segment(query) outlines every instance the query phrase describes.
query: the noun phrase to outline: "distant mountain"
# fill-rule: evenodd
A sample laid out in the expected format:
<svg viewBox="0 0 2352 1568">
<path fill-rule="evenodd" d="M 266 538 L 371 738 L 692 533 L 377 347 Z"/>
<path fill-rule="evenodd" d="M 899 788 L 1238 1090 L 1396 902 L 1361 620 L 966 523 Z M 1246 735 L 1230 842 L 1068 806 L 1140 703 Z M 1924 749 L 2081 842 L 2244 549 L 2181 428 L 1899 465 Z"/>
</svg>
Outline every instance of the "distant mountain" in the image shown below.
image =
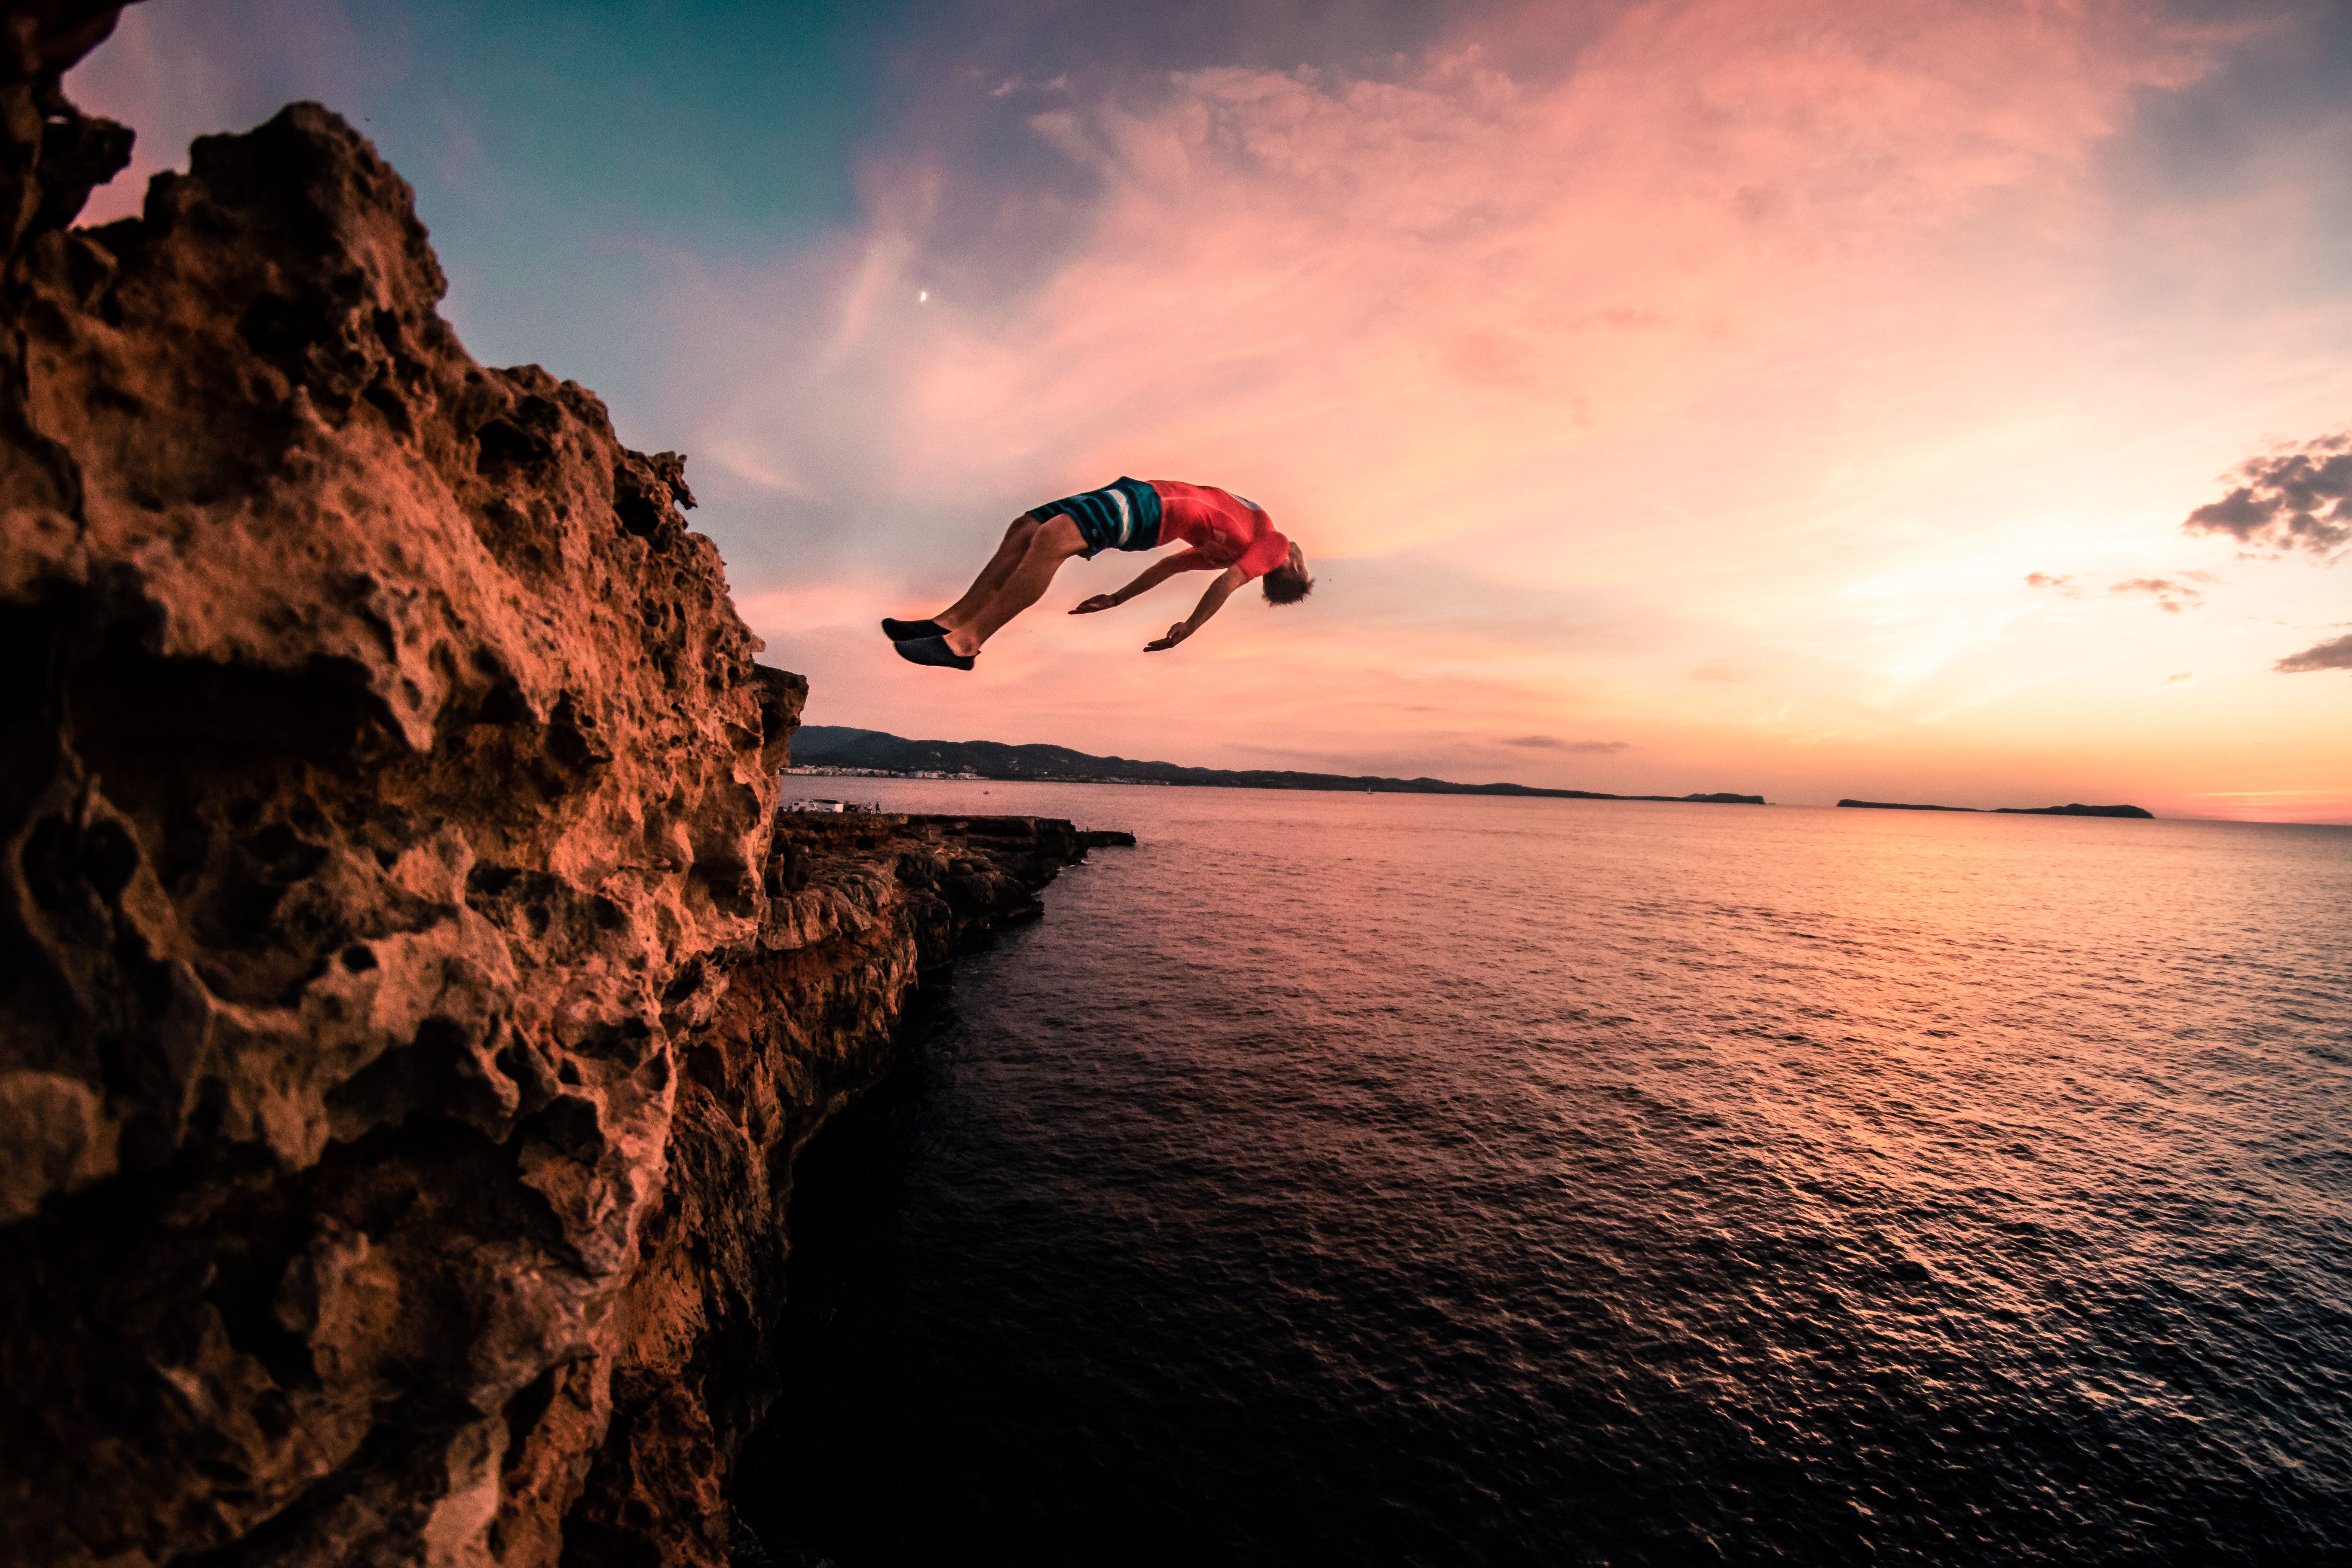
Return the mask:
<svg viewBox="0 0 2352 1568">
<path fill-rule="evenodd" d="M 877 769 L 895 773 L 970 773 L 990 780 L 1139 783 L 1291 790 L 1464 795 L 1757 805 L 1767 804 L 1760 795 L 1721 793 L 1683 795 L 1621 795 L 1598 792 L 1539 788 L 1507 783 L 1466 784 L 1430 778 L 1403 779 L 1268 770 L 1222 770 L 1093 755 L 1053 745 L 906 739 L 880 731 L 847 727 L 803 724 L 792 738 L 792 755 L 794 765 Z"/>
<path fill-rule="evenodd" d="M 1836 804 L 1841 807 L 1890 810 L 1969 812 L 1988 814 L 2038 815 L 2153 819 L 2154 813 L 2131 805 L 2093 805 L 2078 804 L 2036 808 L 1975 808 L 1942 805 L 1877 802 L 1844 799 Z"/>
</svg>

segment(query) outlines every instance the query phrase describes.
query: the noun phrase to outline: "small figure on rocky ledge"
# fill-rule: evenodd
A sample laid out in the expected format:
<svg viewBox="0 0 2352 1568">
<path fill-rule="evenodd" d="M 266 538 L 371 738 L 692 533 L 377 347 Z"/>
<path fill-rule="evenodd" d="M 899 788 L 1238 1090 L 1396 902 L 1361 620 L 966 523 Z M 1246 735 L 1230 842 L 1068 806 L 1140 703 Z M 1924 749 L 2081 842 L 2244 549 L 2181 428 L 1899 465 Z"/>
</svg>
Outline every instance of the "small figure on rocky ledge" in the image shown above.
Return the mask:
<svg viewBox="0 0 2352 1568">
<path fill-rule="evenodd" d="M 1220 489 L 1166 480 L 1146 482 L 1123 477 L 1108 486 L 1034 508 L 1011 523 L 999 548 L 961 600 L 929 620 L 908 621 L 887 617 L 880 624 L 901 657 L 916 663 L 970 670 L 982 646 L 1002 626 L 1040 599 L 1061 565 L 1074 555 L 1090 558 L 1101 550 L 1147 551 L 1181 542 L 1190 548 L 1160 560 L 1116 593 L 1092 595 L 1069 613 L 1089 614 L 1109 609 L 1185 571 L 1217 571 L 1191 616 L 1145 646 L 1146 652 L 1170 649 L 1193 634 L 1248 580 L 1263 578 L 1262 591 L 1271 605 L 1296 604 L 1313 586 L 1300 548 L 1274 528 L 1267 513 L 1255 503 Z"/>
</svg>

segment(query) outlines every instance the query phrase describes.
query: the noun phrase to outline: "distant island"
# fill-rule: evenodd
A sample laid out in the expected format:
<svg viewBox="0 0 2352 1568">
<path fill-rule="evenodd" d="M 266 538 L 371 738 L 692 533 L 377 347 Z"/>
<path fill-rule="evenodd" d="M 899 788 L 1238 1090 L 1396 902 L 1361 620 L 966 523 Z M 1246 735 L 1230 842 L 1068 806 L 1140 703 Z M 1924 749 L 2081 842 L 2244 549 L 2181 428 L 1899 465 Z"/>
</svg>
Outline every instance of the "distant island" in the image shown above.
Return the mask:
<svg viewBox="0 0 2352 1568">
<path fill-rule="evenodd" d="M 1722 793 L 1663 795 L 1625 795 L 1580 790 L 1539 788 L 1507 783 L 1468 784 L 1424 777 L 1410 779 L 1270 770 L 1224 770 L 1092 755 L 1053 745 L 907 739 L 881 731 L 848 727 L 803 724 L 792 742 L 794 774 L 868 776 L 964 777 L 1013 782 L 1076 782 L 1340 792 L 1462 795 L 1761 805 L 1768 804 L 1761 795 Z"/>
<path fill-rule="evenodd" d="M 2153 819 L 2154 814 L 2143 808 L 2128 805 L 2095 805 L 2078 804 L 2035 808 L 1982 808 L 1843 799 L 1837 803 L 1839 807 L 1888 810 L 1970 812 L 1987 814 L 2039 815 Z"/>
</svg>

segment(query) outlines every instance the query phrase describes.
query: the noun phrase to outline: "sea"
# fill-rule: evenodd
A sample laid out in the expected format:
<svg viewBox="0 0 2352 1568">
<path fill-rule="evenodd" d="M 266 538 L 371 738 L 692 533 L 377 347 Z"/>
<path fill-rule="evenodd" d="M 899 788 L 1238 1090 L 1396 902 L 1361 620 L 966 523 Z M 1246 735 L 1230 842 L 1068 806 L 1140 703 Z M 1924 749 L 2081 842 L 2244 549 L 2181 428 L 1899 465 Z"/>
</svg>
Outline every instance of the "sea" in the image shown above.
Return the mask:
<svg viewBox="0 0 2352 1568">
<path fill-rule="evenodd" d="M 839 779 L 829 789 L 894 810 L 1037 814 L 1136 834 L 1051 885 L 1045 917 L 965 960 L 918 1000 L 898 1072 L 810 1146 L 795 1190 L 783 1397 L 735 1471 L 734 1504 L 772 1562 L 845 1568 L 965 1564 L 2352 1563 L 2352 829 L 2231 823 L 1163 787 Z"/>
</svg>

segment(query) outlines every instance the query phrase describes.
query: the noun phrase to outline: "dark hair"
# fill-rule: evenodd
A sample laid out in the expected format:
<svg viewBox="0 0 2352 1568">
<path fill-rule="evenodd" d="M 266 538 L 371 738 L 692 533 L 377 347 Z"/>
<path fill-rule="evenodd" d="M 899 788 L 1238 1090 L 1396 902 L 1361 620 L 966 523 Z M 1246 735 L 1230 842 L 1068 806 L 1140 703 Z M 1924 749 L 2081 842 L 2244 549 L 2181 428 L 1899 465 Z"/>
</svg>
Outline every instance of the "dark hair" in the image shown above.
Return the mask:
<svg viewBox="0 0 2352 1568">
<path fill-rule="evenodd" d="M 1315 581 L 1302 570 L 1295 568 L 1286 563 L 1265 573 L 1262 579 L 1262 591 L 1268 603 L 1276 605 L 1295 604 L 1304 599 L 1312 589 Z"/>
</svg>

